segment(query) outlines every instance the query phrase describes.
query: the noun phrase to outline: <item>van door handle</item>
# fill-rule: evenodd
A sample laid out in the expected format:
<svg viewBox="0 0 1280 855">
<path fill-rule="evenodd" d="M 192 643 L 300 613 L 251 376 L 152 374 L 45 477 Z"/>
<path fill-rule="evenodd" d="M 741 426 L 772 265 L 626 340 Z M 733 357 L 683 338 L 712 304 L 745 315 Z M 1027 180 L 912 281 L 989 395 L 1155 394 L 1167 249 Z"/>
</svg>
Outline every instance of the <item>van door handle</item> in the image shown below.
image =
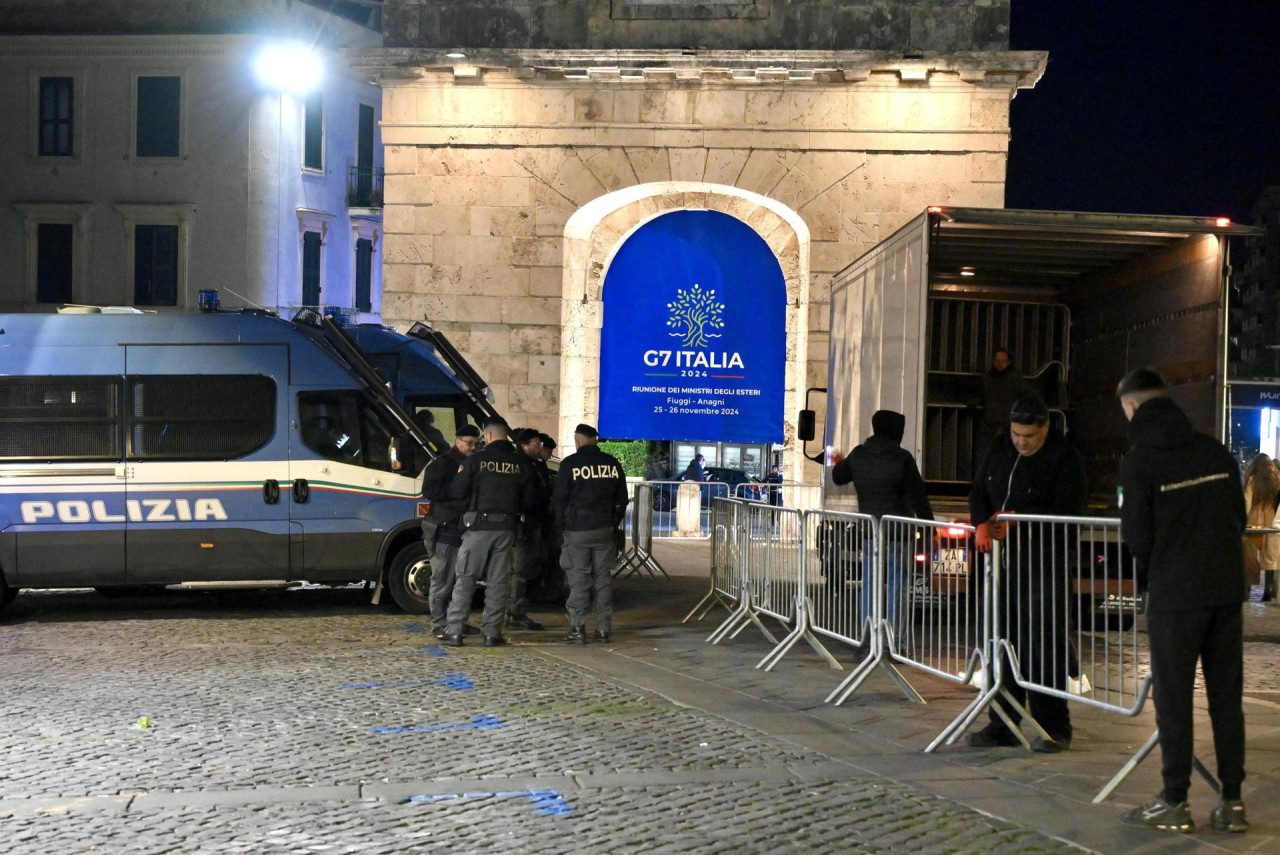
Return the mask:
<svg viewBox="0 0 1280 855">
<path fill-rule="evenodd" d="M 276 504 L 279 500 L 279 484 L 277 480 L 273 479 L 266 479 L 263 485 L 263 499 L 266 504 Z"/>
<path fill-rule="evenodd" d="M 299 504 L 306 503 L 309 498 L 309 485 L 306 479 L 295 479 L 292 486 L 292 494 L 294 502 Z"/>
</svg>

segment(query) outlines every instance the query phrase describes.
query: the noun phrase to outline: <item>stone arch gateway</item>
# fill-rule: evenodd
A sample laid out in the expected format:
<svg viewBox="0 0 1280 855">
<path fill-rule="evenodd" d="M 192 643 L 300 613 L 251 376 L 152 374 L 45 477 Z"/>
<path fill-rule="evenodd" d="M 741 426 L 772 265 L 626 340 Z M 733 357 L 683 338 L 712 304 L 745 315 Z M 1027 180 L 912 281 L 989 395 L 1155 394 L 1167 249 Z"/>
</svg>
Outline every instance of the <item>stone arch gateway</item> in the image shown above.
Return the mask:
<svg viewBox="0 0 1280 855">
<path fill-rule="evenodd" d="M 773 199 L 734 187 L 696 182 L 658 182 L 630 187 L 599 197 L 578 210 L 566 223 L 563 256 L 563 287 L 560 380 L 560 435 L 569 436 L 578 421 L 598 422 L 601 415 L 601 367 L 605 285 L 609 269 L 630 237 L 662 216 L 678 211 L 717 212 L 744 224 L 768 247 L 777 263 L 785 292 L 785 305 L 782 314 L 783 341 L 776 355 L 781 364 L 781 444 L 784 450 L 784 471 L 789 479 L 799 474 L 801 459 L 794 448 L 794 419 L 800 408 L 806 379 L 809 285 L 809 231 L 802 218 L 791 209 Z"/>
</svg>

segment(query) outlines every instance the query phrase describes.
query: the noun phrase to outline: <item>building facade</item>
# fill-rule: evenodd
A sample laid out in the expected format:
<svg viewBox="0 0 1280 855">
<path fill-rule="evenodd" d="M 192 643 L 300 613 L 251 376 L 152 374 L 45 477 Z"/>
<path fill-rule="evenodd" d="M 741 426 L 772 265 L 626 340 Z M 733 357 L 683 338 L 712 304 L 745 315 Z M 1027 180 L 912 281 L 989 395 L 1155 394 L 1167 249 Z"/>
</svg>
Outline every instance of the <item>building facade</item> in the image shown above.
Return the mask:
<svg viewBox="0 0 1280 855">
<path fill-rule="evenodd" d="M 384 4 L 384 48 L 352 52 L 352 62 L 383 86 L 383 139 L 387 147 L 383 317 L 396 324 L 425 319 L 445 330 L 493 386 L 499 407 L 515 422 L 556 427 L 564 439 L 578 421 L 595 422 L 599 414 L 603 283 L 618 248 L 639 228 L 667 211 L 719 211 L 747 223 L 772 248 L 786 280 L 786 338 L 773 358 L 786 361 L 783 462 L 787 479 L 807 478 L 793 430 L 808 388 L 826 386 L 829 277 L 930 204 L 1003 207 L 1010 99 L 1035 84 L 1045 69 L 1046 54 L 1008 51 L 1008 0 L 944 0 L 842 2 L 590 0 L 552 3 L 391 0 Z"/>
<path fill-rule="evenodd" d="M 285 0 L 251 0 L 243 3 L 135 2 L 69 3 L 5 2 L 0 47 L 0 154 L 0 311 L 49 311 L 66 304 L 121 305 L 159 311 L 194 310 L 200 290 L 219 289 L 223 306 L 258 306 L 285 314 L 299 305 L 335 305 L 370 320 L 379 317 L 382 243 L 380 97 L 377 87 L 353 73 L 340 50 L 378 46 L 381 33 L 317 6 Z M 265 79 L 259 66 L 264 51 L 302 44 L 319 60 L 318 77 L 308 83 Z"/>
</svg>

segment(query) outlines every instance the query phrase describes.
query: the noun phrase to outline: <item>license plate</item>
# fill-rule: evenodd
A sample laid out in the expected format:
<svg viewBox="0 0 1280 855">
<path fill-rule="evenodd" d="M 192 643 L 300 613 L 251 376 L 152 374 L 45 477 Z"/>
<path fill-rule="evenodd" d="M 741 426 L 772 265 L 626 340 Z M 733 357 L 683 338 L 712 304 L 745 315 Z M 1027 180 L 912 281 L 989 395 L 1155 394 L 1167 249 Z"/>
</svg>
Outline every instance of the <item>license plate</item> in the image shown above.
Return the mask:
<svg viewBox="0 0 1280 855">
<path fill-rule="evenodd" d="M 938 557 L 932 564 L 932 573 L 936 576 L 968 576 L 969 566 L 967 558 L 967 550 L 963 548 L 943 548 L 938 550 Z"/>
</svg>

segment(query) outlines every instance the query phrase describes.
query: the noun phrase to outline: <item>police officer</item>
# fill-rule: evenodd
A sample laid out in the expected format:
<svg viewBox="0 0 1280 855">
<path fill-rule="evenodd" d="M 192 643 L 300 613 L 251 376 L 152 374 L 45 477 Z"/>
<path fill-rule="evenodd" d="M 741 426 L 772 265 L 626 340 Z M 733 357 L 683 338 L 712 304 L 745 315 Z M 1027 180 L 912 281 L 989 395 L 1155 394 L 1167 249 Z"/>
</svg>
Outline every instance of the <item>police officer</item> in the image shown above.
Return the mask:
<svg viewBox="0 0 1280 855">
<path fill-rule="evenodd" d="M 449 487 L 466 459 L 476 451 L 480 435 L 479 428 L 470 424 L 463 424 L 457 429 L 455 443 L 446 453 L 434 459 L 427 467 L 424 474 L 423 497 L 431 502 L 431 509 L 427 519 L 429 525 L 424 525 L 424 537 L 431 560 L 432 569 L 428 596 L 434 636 L 442 639 L 446 633 L 446 616 L 455 581 L 456 558 L 462 539 L 461 517 L 466 508 L 463 500 L 449 500 Z"/>
<path fill-rule="evenodd" d="M 539 431 L 526 428 L 514 432 L 513 437 L 515 443 L 528 458 L 536 480 L 537 499 L 532 510 L 520 527 L 516 543 L 507 626 L 513 629 L 538 631 L 544 629 L 543 625 L 528 616 L 529 590 L 541 575 L 540 559 L 542 552 L 541 546 L 544 521 L 550 514 L 550 473 L 541 457 L 541 443 Z"/>
<path fill-rule="evenodd" d="M 1195 430 L 1189 418 L 1169 396 L 1163 377 L 1148 367 L 1127 373 L 1116 392 L 1128 420 L 1130 449 L 1120 464 L 1121 533 L 1147 586 L 1146 614 L 1154 702 L 1162 757 L 1163 790 L 1157 797 L 1123 817 L 1127 823 L 1159 830 L 1189 832 L 1195 828 L 1187 803 L 1193 760 L 1193 708 L 1197 659 L 1202 667 L 1223 798 L 1209 816 L 1214 830 L 1239 833 L 1249 828 L 1241 795 L 1246 744 L 1242 697 L 1243 676 L 1242 605 L 1248 598 L 1248 584 L 1243 573 L 1242 537 L 1247 519 L 1237 463 L 1220 441 Z"/>
<path fill-rule="evenodd" d="M 463 646 L 464 627 L 477 581 L 484 577 L 487 583 L 483 619 L 484 646 L 491 647 L 506 644 L 502 632 L 508 596 L 507 588 L 516 529 L 522 515 L 530 511 L 536 499 L 536 482 L 527 458 L 509 439 L 509 427 L 504 420 L 495 417 L 486 421 L 483 428 L 485 448 L 465 460 L 449 488 L 449 499 L 464 501 L 466 509 L 462 518 L 464 532 L 458 554 L 456 579 L 447 616 L 447 629 L 443 641 L 454 646 Z"/>
<path fill-rule="evenodd" d="M 585 645 L 587 609 L 594 588 L 598 641 L 608 642 L 611 630 L 612 602 L 611 586 L 612 572 L 617 559 L 616 530 L 625 513 L 627 490 L 622 466 L 615 458 L 599 449 L 597 431 L 589 425 L 578 424 L 574 437 L 577 452 L 562 460 L 554 487 L 553 506 L 557 527 L 564 531 L 561 564 L 568 576 L 571 591 L 566 605 L 570 620 L 570 630 L 564 642 Z"/>
</svg>

